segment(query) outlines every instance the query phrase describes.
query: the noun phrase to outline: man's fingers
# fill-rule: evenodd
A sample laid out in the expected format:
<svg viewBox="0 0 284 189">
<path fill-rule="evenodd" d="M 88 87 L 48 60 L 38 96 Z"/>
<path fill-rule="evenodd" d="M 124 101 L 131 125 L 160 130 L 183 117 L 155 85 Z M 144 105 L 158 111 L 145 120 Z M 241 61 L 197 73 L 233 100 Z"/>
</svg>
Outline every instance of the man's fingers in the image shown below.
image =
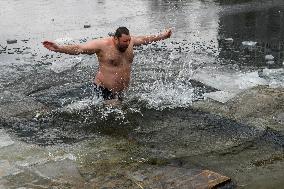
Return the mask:
<svg viewBox="0 0 284 189">
<path fill-rule="evenodd" d="M 45 41 L 41 43 L 44 45 L 50 45 L 55 44 L 53 42 Z"/>
<path fill-rule="evenodd" d="M 170 37 L 172 33 L 172 28 L 169 28 L 165 30 L 167 37 Z"/>
<path fill-rule="evenodd" d="M 44 47 L 50 50 L 54 51 L 55 45 L 55 43 L 48 41 L 43 41 L 42 43 Z"/>
<path fill-rule="evenodd" d="M 167 29 L 169 30 L 166 30 L 166 33 L 167 37 L 170 37 L 172 33 L 171 29 Z"/>
</svg>

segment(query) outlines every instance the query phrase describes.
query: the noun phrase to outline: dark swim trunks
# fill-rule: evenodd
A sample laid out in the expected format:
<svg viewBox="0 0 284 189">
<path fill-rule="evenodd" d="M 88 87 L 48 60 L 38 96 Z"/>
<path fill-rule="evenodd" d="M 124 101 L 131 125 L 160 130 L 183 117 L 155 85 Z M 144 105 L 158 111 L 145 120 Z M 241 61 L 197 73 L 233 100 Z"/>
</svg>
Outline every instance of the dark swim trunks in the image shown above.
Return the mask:
<svg viewBox="0 0 284 189">
<path fill-rule="evenodd" d="M 122 100 L 122 93 L 114 93 L 108 89 L 101 86 L 99 86 L 95 84 L 93 84 L 94 86 L 94 91 L 97 95 L 98 98 L 102 98 L 101 97 L 105 100 L 109 100 L 116 99 Z"/>
</svg>

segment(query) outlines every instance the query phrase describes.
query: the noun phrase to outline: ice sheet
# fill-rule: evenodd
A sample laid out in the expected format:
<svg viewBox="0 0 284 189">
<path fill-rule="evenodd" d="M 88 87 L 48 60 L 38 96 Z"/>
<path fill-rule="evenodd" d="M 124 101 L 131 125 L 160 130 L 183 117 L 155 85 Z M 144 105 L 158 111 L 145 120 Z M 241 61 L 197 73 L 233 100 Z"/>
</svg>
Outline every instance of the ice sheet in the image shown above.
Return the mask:
<svg viewBox="0 0 284 189">
<path fill-rule="evenodd" d="M 208 70 L 201 70 L 197 71 L 193 74 L 192 79 L 196 80 L 203 83 L 208 86 L 212 87 L 219 90 L 220 91 L 208 93 L 207 92 L 204 96 L 218 101 L 224 103 L 235 96 L 239 93 L 247 89 L 260 85 L 268 85 L 269 81 L 265 79 L 260 77 L 257 71 L 244 73 L 238 72 L 227 72 L 210 69 L 206 69 Z"/>
<path fill-rule="evenodd" d="M 205 98 L 209 98 L 215 100 L 219 102 L 224 103 L 236 96 L 236 93 L 232 93 L 224 91 L 218 91 L 214 92 L 206 93 L 204 95 Z"/>
<path fill-rule="evenodd" d="M 277 69 L 266 69 L 268 68 L 264 69 L 263 68 L 262 73 L 263 77 L 268 80 L 269 84 L 269 87 L 274 88 L 280 87 L 284 87 L 284 70 L 283 68 Z"/>
<path fill-rule="evenodd" d="M 193 74 L 192 79 L 199 81 L 207 85 L 222 91 L 226 91 L 232 93 L 238 93 L 242 91 L 258 85 L 267 85 L 268 81 L 260 77 L 259 76 L 258 72 L 240 73 L 229 73 L 205 70 L 201 70 L 203 71 L 198 71 Z"/>
<path fill-rule="evenodd" d="M 14 145 L 14 142 L 4 130 L 0 129 L 0 148 L 1 148 L 12 145 L 13 143 Z"/>
</svg>

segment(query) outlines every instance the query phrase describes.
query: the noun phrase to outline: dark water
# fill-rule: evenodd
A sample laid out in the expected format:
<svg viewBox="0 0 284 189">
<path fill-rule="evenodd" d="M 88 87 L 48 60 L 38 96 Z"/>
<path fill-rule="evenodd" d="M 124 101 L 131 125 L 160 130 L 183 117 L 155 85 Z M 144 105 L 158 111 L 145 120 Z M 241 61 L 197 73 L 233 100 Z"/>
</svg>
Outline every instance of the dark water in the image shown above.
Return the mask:
<svg viewBox="0 0 284 189">
<path fill-rule="evenodd" d="M 284 35 L 283 26 L 283 2 L 279 2 L 281 6 L 274 6 L 274 1 L 266 1 L 254 2 L 248 1 L 243 5 L 235 6 L 221 2 L 224 8 L 221 12 L 220 21 L 219 20 L 220 25 L 218 32 L 220 38 L 219 44 L 221 48 L 220 54 L 222 58 L 229 59 L 233 62 L 239 64 L 246 66 L 251 66 L 256 67 L 267 66 L 265 59 L 264 54 L 273 54 L 275 63 L 272 67 L 281 67 L 283 62 L 283 39 Z M 241 44 L 242 41 L 252 41 L 257 42 L 256 46 L 252 48 L 244 48 Z M 228 37 L 235 39 L 233 43 L 228 45 L 222 38 Z"/>
<path fill-rule="evenodd" d="M 275 85 L 283 87 L 284 2 L 280 0 L 254 1 L 245 0 L 217 1 L 180 0 L 170 1 L 152 1 L 148 0 L 118 1 L 105 0 L 95 1 L 39 1 L 29 0 L 24 2 L 1 0 L 0 7 L 6 7 L 0 11 L 0 94 L 0 133 L 3 137 L 0 142 L 0 158 L 4 172 L 0 179 L 8 183 L 11 188 L 24 186 L 31 181 L 27 178 L 20 182 L 14 175 L 20 174 L 27 175 L 27 171 L 20 172 L 17 170 L 27 170 L 38 161 L 44 164 L 50 153 L 63 157 L 67 154 L 75 154 L 79 165 L 91 165 L 80 171 L 91 177 L 92 161 L 101 161 L 103 155 L 111 163 L 114 157 L 118 157 L 117 164 L 134 159 L 145 159 L 149 162 L 164 161 L 189 168 L 196 167 L 214 170 L 229 176 L 239 187 L 258 188 L 260 184 L 266 188 L 277 188 L 284 182 L 278 179 L 275 183 L 270 180 L 276 177 L 283 177 L 283 132 L 261 127 L 257 127 L 225 117 L 193 108 L 192 103 L 205 100 L 202 94 L 221 90 L 231 83 L 230 93 L 240 90 L 234 84 L 243 84 L 246 90 L 246 81 L 253 82 L 263 79 L 266 85 Z M 174 28 L 172 38 L 135 49 L 135 58 L 132 71 L 132 82 L 122 106 L 113 108 L 103 105 L 101 101 L 94 97 L 90 81 L 97 70 L 97 60 L 95 56 L 80 55 L 74 56 L 52 53 L 42 47 L 41 42 L 47 39 L 63 43 L 82 43 L 92 39 L 106 36 L 122 25 L 127 26 L 133 35 L 154 34 L 168 27 Z M 239 73 L 263 72 L 264 76 L 255 77 L 249 76 L 235 80 Z M 228 80 L 218 80 L 207 83 L 200 83 L 211 78 L 211 72 L 225 78 L 229 75 Z M 7 39 L 17 39 L 17 44 L 7 44 Z M 206 74 L 199 76 L 197 81 L 193 76 L 200 72 Z M 83 28 L 84 24 L 90 24 L 91 28 Z M 270 74 L 265 75 L 270 70 L 277 70 Z M 9 159 L 9 167 L 5 164 Z M 20 151 L 17 146 L 22 146 Z"/>
</svg>

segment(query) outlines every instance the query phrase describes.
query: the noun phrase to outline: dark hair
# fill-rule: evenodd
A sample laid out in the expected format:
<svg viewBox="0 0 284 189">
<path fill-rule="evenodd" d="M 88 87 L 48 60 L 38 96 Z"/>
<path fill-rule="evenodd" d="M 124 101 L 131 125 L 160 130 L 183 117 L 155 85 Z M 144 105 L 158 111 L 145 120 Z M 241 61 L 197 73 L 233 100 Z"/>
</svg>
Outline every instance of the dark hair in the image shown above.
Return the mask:
<svg viewBox="0 0 284 189">
<path fill-rule="evenodd" d="M 118 38 L 122 36 L 122 34 L 129 35 L 129 30 L 125 27 L 121 27 L 117 28 L 117 29 L 114 35 L 114 36 Z"/>
</svg>

